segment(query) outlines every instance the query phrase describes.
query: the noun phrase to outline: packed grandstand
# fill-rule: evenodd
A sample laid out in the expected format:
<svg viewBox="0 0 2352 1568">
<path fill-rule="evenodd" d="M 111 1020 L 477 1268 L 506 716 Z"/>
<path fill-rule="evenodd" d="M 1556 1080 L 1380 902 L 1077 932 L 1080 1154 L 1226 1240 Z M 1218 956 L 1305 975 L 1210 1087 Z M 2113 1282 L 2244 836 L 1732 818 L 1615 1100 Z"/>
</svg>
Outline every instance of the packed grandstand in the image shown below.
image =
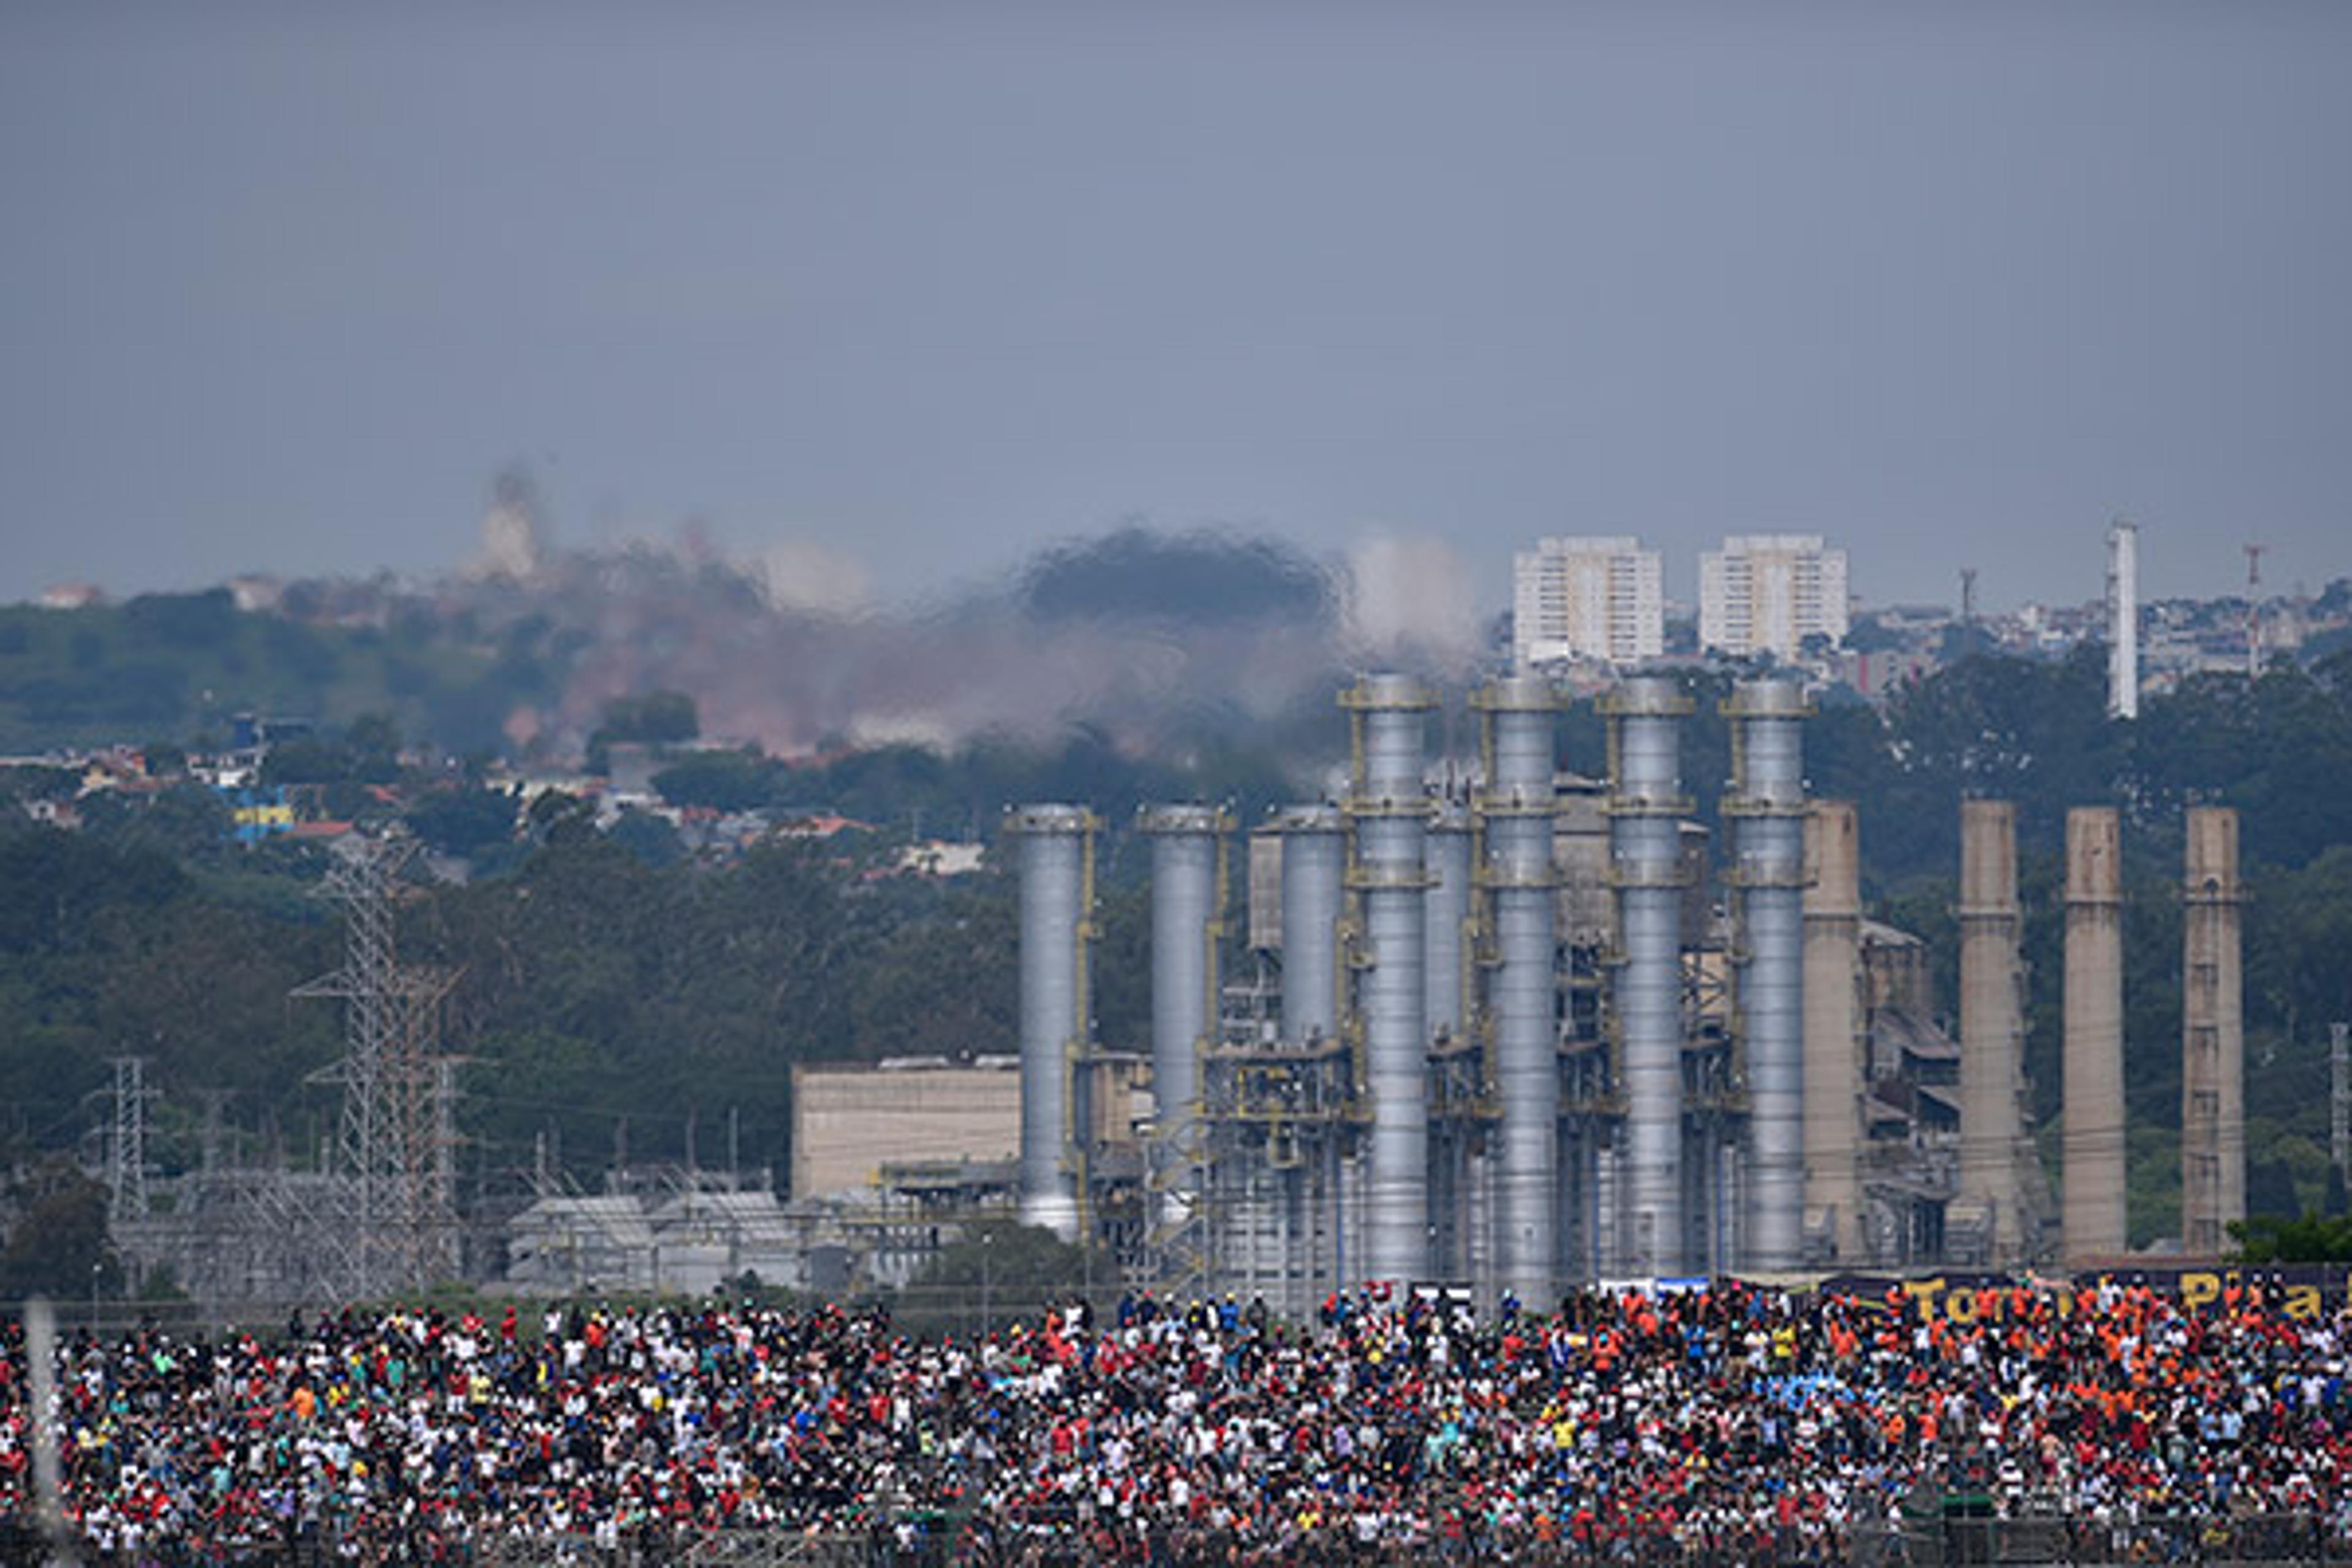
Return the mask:
<svg viewBox="0 0 2352 1568">
<path fill-rule="evenodd" d="M 1433 1297 L 1330 1299 L 1314 1323 L 1289 1326 L 1233 1300 L 1176 1304 L 1131 1296 L 1111 1311 L 1068 1310 L 975 1340 L 902 1337 L 882 1314 L 731 1305 L 331 1315 L 273 1333 L 68 1333 L 58 1348 L 56 1409 L 65 1531 L 99 1563 L 511 1561 L 676 1561 L 677 1542 L 730 1537 L 856 1542 L 859 1562 L 1828 1561 L 1919 1553 L 1945 1515 L 2062 1521 L 2074 1557 L 2151 1555 L 2152 1528 L 2188 1531 L 2160 1554 L 2247 1521 L 2285 1521 L 2273 1554 L 2332 1554 L 2352 1544 L 2352 1403 L 2346 1398 L 2347 1311 L 2247 1281 L 2199 1303 L 2125 1280 L 2070 1292 L 1985 1285 L 1943 1303 L 1906 1291 L 1793 1294 L 1747 1286 L 1573 1296 L 1554 1312 L 1472 1311 Z M 11 1544 L 33 1542 L 32 1430 L 22 1333 L 13 1328 L 0 1373 L 0 1475 Z"/>
</svg>

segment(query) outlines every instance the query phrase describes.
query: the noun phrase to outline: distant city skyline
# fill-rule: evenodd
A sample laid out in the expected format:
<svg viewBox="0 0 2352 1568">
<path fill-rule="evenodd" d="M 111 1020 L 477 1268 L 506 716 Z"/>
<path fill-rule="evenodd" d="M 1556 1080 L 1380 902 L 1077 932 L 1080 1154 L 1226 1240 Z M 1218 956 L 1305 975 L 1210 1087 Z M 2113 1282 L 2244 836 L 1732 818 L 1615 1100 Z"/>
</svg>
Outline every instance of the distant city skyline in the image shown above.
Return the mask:
<svg viewBox="0 0 2352 1568">
<path fill-rule="evenodd" d="M 2252 542 L 2274 591 L 2352 573 L 2352 205 L 2330 198 L 2352 140 L 2352 6 L 2309 3 L 1783 6 L 1103 11 L 1020 0 L 1004 7 L 416 7 L 26 4 L 0 10 L 0 601 L 83 580 L 118 595 L 204 587 L 240 573 L 425 576 L 472 558 L 498 474 L 527 469 L 557 547 L 699 535 L 835 596 L 898 606 L 1011 571 L 1041 548 L 1132 522 L 1277 537 L 1322 560 L 1454 561 L 1482 614 L 1508 607 L 1513 555 L 1546 535 L 1633 535 L 1664 554 L 1668 596 L 1693 604 L 1699 555 L 1727 534 L 1818 533 L 1848 552 L 1861 604 L 1954 604 L 1970 566 L 1983 610 L 2097 600 L 2109 522 L 2137 524 L 2144 599 L 2236 593 Z"/>
<path fill-rule="evenodd" d="M 419 587 L 439 579 L 473 574 L 494 562 L 496 547 L 477 549 L 452 560 L 401 568 L 386 561 L 300 571 L 266 566 L 226 571 L 215 576 L 126 585 L 85 574 L 62 576 L 32 590 L 0 598 L 0 604 L 115 602 L 150 593 L 191 593 L 265 582 L 292 583 L 308 578 L 363 582 L 387 574 Z M 594 552 L 646 548 L 695 558 L 709 554 L 746 570 L 770 572 L 796 563 L 835 588 L 845 579 L 863 584 L 866 569 L 851 556 L 826 552 L 801 554 L 789 548 L 765 553 L 722 551 L 709 536 L 705 519 L 688 519 L 672 535 L 635 534 L 547 542 L 546 550 Z M 1135 526 L 1175 539 L 1201 530 L 1159 527 L 1150 520 L 1129 516 L 1089 534 L 1039 538 L 1030 554 L 1007 557 L 945 588 L 984 593 L 1010 584 L 1049 552 L 1102 540 Z M 1660 572 L 1662 623 L 1695 624 L 1705 617 L 1705 563 L 1711 551 L 1697 551 L 1681 581 L 1670 568 Z M 2104 584 L 2071 593 L 2071 580 L 2057 591 L 2021 595 L 2005 603 L 1988 603 L 1980 585 L 1976 610 L 1979 616 L 2012 614 L 2033 607 L 2080 608 L 2103 603 Z M 1845 601 L 1854 614 L 1939 609 L 1957 616 L 1964 613 L 1959 582 L 1948 592 L 1878 598 L 1850 591 Z M 2284 582 L 2271 563 L 2275 552 L 2265 545 L 2260 595 L 2266 600 L 2319 595 L 2333 582 L 2352 577 L 2352 563 Z M 2140 605 L 2175 600 L 2194 602 L 2242 598 L 2247 590 L 2242 546 L 2235 579 L 2170 594 L 2140 594 Z M 1508 575 L 1496 594 L 1477 584 L 1481 616 L 1514 612 L 1520 592 Z M 1209 532 L 1234 542 L 1268 542 L 1318 560 L 1306 545 L 1274 533 L 1210 528 Z M 826 595 L 796 596 L 786 583 L 776 595 L 779 605 L 824 607 Z M 1353 556 L 1320 557 L 1321 564 L 1343 574 L 1362 566 Z M 1527 541 L 1529 552 L 1559 539 L 1557 535 Z M 1388 536 L 1369 534 L 1362 542 L 1370 545 Z M 867 599 L 872 608 L 895 607 Z"/>
</svg>

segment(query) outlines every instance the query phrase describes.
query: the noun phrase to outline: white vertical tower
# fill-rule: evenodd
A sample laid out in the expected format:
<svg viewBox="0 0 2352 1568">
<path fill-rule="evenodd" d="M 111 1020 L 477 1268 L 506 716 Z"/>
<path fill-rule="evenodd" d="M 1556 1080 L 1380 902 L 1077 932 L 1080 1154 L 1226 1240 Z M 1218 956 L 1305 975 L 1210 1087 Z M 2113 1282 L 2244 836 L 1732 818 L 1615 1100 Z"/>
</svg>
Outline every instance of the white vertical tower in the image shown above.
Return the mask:
<svg viewBox="0 0 2352 1568">
<path fill-rule="evenodd" d="M 2107 606 L 2109 617 L 2109 689 L 2107 710 L 2110 718 L 2137 719 L 2138 711 L 2138 620 L 2137 571 L 2137 526 L 2120 519 L 2112 524 L 2107 534 Z"/>
<path fill-rule="evenodd" d="M 1677 824 L 1690 808 L 1679 775 L 1679 724 L 1694 705 L 1671 677 L 1646 676 L 1625 679 L 1603 703 L 1612 727 L 1611 877 L 1616 898 L 1618 934 L 1612 994 L 1624 1108 L 1621 1166 L 1626 1173 L 1624 1231 L 1617 1249 L 1622 1273 L 1671 1277 L 1685 1272 L 1688 1252 L 1684 1213 L 1681 946 L 1683 904 L 1688 881 Z"/>
<path fill-rule="evenodd" d="M 1441 799 L 1434 803 L 1424 844 L 1426 867 L 1424 999 L 1429 1040 L 1465 1038 L 1470 1029 L 1468 1003 L 1464 987 L 1466 971 L 1465 932 L 1470 919 L 1474 828 L 1471 814 L 1458 801 Z"/>
<path fill-rule="evenodd" d="M 1021 843 L 1020 891 L 1021 1215 L 1024 1222 L 1049 1228 L 1066 1241 L 1080 1236 L 1083 1143 L 1076 1067 L 1091 1034 L 1088 993 L 1094 837 L 1100 821 L 1081 806 L 1036 804 L 1006 813 L 1004 829 Z"/>
<path fill-rule="evenodd" d="M 1283 809 L 1273 821 L 1281 839 L 1280 915 L 1282 1038 L 1297 1048 L 1335 1035 L 1339 1028 L 1338 928 L 1342 916 L 1346 834 L 1344 818 L 1337 807 L 1309 803 Z"/>
<path fill-rule="evenodd" d="M 1430 1264 L 1426 1020 L 1425 844 L 1432 804 L 1423 788 L 1423 716 L 1437 704 L 1434 693 L 1416 679 L 1396 674 L 1368 675 L 1340 697 L 1353 730 L 1352 787 L 1345 810 L 1354 833 L 1348 881 L 1360 913 L 1356 994 L 1370 1112 L 1364 1249 L 1367 1279 L 1403 1284 L 1423 1277 Z"/>
<path fill-rule="evenodd" d="M 1483 850 L 1478 874 L 1486 913 L 1486 1019 L 1499 1106 L 1498 1248 L 1504 1281 L 1527 1302 L 1550 1300 L 1559 1265 L 1557 1223 L 1560 1090 L 1558 1048 L 1553 832 L 1557 691 L 1538 677 L 1496 679 L 1473 696 L 1482 720 L 1482 787 L 1477 803 Z"/>
<path fill-rule="evenodd" d="M 1810 711 L 1797 680 L 1774 676 L 1740 683 L 1722 709 L 1732 724 L 1733 781 L 1722 806 L 1734 829 L 1734 886 L 1740 939 L 1735 963 L 1738 1026 L 1749 1093 L 1747 1267 L 1786 1270 L 1801 1263 L 1804 1179 L 1804 936 L 1802 905 L 1805 805 L 1801 752 L 1802 721 Z"/>
<path fill-rule="evenodd" d="M 1187 1191 L 1199 1146 L 1200 1061 L 1215 1022 L 1219 985 L 1217 945 L 1223 931 L 1223 845 L 1233 826 L 1230 816 L 1214 807 L 1199 804 L 1147 806 L 1139 813 L 1138 826 L 1152 842 L 1152 1052 L 1154 1100 L 1163 1177 Z"/>
</svg>

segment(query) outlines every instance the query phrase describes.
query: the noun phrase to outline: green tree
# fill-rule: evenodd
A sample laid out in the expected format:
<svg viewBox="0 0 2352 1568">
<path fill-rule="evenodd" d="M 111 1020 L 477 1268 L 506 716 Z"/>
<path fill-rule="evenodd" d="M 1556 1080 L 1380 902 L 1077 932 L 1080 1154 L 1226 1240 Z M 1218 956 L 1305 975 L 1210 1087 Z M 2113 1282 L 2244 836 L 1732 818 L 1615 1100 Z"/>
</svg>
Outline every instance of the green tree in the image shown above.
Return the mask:
<svg viewBox="0 0 2352 1568">
<path fill-rule="evenodd" d="M 867 953 L 850 995 L 857 1057 L 869 1060 L 898 1056 L 939 1056 L 955 1058 L 1017 1050 L 1017 964 L 1008 961 L 1017 949 L 1017 900 L 1010 878 L 991 875 L 943 889 L 911 880 L 905 897 L 926 907 L 909 907 Z"/>
<path fill-rule="evenodd" d="M 0 831 L 0 953 L 58 953 L 78 949 L 92 937 L 100 911 L 125 905 L 155 907 L 188 894 L 193 885 L 187 874 L 165 854 L 145 846 L 117 847 L 89 837 L 28 826 Z"/>
<path fill-rule="evenodd" d="M 49 1159 L 19 1179 L 15 1196 L 22 1207 L 0 1251 L 0 1300 L 19 1300 L 38 1294 L 68 1300 L 97 1293 L 119 1294 L 122 1279 L 121 1265 L 108 1242 L 107 1190 L 60 1159 Z"/>
<path fill-rule="evenodd" d="M 1876 784 L 1865 792 L 1841 780 L 1822 784 L 1822 794 L 1849 795 L 1860 802 L 1864 852 L 1879 874 L 1895 881 L 1939 873 L 1957 864 L 1958 801 L 1969 795 L 2016 801 L 2021 846 L 2054 849 L 2063 840 L 2063 812 L 2072 805 L 2114 802 L 2119 794 L 2126 760 L 2119 730 L 2105 719 L 2104 658 L 2095 646 L 2085 644 L 2058 662 L 1995 656 L 1966 658 L 1896 695 L 1885 715 L 1890 768 L 1861 782 Z"/>
<path fill-rule="evenodd" d="M 398 756 L 403 742 L 398 722 L 388 713 L 372 710 L 356 718 L 343 733 L 343 745 L 350 756 L 349 777 L 357 782 L 378 784 L 394 782 L 400 774 Z"/>
<path fill-rule="evenodd" d="M 2331 1215 L 2289 1216 L 2278 1215 L 2259 1215 L 2228 1225 L 2228 1233 L 2237 1245 L 2232 1260 L 2246 1264 L 2340 1263 L 2352 1261 L 2352 1219 Z"/>
<path fill-rule="evenodd" d="M 106 791 L 85 799 L 84 826 L 92 835 L 120 846 L 145 847 L 184 862 L 215 858 L 226 851 L 234 821 L 228 806 L 218 793 L 204 784 L 183 777 L 151 795 L 138 796 Z"/>
<path fill-rule="evenodd" d="M 1087 1294 L 1094 1284 L 1116 1278 L 1107 1264 L 1089 1258 L 1086 1249 L 1060 1239 L 1049 1229 L 999 1218 L 970 1225 L 961 1239 L 944 1247 L 895 1298 L 894 1321 L 916 1334 L 984 1334 L 1013 1323 L 1038 1324 L 1048 1311 L 1062 1310 Z"/>
<path fill-rule="evenodd" d="M 740 750 L 713 750 L 690 752 L 653 775 L 653 785 L 665 801 L 675 806 L 700 806 L 724 812 L 746 811 L 772 804 L 775 794 L 775 769 L 755 748 Z"/>
<path fill-rule="evenodd" d="M 673 866 L 684 858 L 688 851 L 680 834 L 664 816 L 632 806 L 623 808 L 606 833 L 611 841 L 626 849 L 647 866 L 658 869 Z"/>
<path fill-rule="evenodd" d="M 136 596 L 122 605 L 122 620 L 134 635 L 182 651 L 220 647 L 236 637 L 237 618 L 233 595 L 228 589 L 220 588 L 189 594 L 159 594 Z"/>
<path fill-rule="evenodd" d="M 82 780 L 81 773 L 72 768 L 37 764 L 28 764 L 0 770 L 0 800 L 63 802 L 72 800 L 79 792 Z"/>
<path fill-rule="evenodd" d="M 404 819 L 421 841 L 442 853 L 471 858 L 512 843 L 518 830 L 519 805 L 510 793 L 475 786 L 462 786 L 432 791 L 418 797 L 407 809 Z"/>
</svg>

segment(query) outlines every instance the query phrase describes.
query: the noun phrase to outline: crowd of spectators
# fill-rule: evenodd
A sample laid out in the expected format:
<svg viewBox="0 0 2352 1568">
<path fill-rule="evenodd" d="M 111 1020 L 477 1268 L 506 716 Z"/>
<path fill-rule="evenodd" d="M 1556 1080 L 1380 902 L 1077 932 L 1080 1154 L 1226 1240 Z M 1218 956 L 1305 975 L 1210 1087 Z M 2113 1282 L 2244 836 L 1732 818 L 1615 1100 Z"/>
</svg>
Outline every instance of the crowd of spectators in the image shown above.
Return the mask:
<svg viewBox="0 0 2352 1568">
<path fill-rule="evenodd" d="M 2341 1531 L 2352 1505 L 2352 1411 L 2344 1375 L 2352 1312 L 2294 1315 L 2257 1284 L 2196 1309 L 2142 1287 L 2110 1282 L 2065 1298 L 2036 1289 L 1986 1289 L 1944 1310 L 1906 1294 L 1793 1296 L 1753 1288 L 1572 1297 L 1552 1313 L 1470 1311 L 1431 1300 L 1330 1299 L 1314 1323 L 1290 1326 L 1246 1305 L 1124 1300 L 1114 1314 L 1076 1308 L 974 1340 L 904 1338 L 879 1314 L 727 1306 L 338 1314 L 268 1334 L 202 1335 L 155 1327 L 59 1345 L 56 1413 L 68 1521 L 102 1561 L 232 1562 L 293 1545 L 352 1561 L 466 1561 L 492 1541 L 572 1542 L 587 1562 L 647 1539 L 751 1529 L 858 1536 L 879 1548 L 986 1563 L 1032 1559 L 1045 1541 L 1095 1562 L 1519 1559 L 1694 1553 L 1832 1562 L 1955 1494 L 2002 1516 L 2053 1511 L 2091 1533 L 2147 1519 L 2295 1514 Z M 0 1361 L 0 1508 L 14 1529 L 30 1517 L 30 1432 L 21 1332 Z"/>
</svg>

